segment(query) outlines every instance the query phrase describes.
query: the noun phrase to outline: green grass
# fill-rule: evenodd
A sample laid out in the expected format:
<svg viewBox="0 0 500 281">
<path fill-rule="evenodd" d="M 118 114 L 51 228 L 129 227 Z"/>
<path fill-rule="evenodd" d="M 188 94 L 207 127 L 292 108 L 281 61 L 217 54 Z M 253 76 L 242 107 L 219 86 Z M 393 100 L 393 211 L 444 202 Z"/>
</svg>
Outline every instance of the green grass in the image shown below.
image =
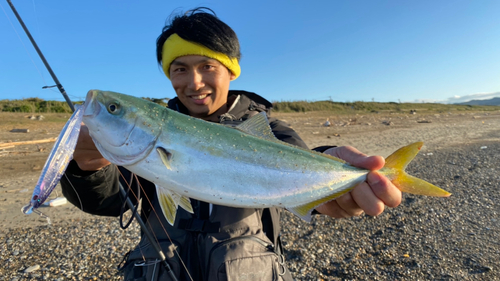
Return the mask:
<svg viewBox="0 0 500 281">
<path fill-rule="evenodd" d="M 36 98 L 27 98 L 29 99 L 17 100 L 0 100 L 0 112 L 11 112 L 34 113 L 71 113 L 71 109 L 69 107 L 66 102 L 52 101 L 46 101 L 42 99 Z"/>
<path fill-rule="evenodd" d="M 6 112 L 29 113 L 72 113 L 71 109 L 65 101 L 46 101 L 42 99 L 38 98 L 26 98 L 28 99 L 16 100 L 0 100 L 0 112 Z M 166 106 L 167 104 L 164 99 L 144 98 L 145 99 L 157 103 L 161 105 Z M 84 101 L 78 101 L 74 104 L 82 104 Z"/>
<path fill-rule="evenodd" d="M 446 112 L 469 111 L 495 111 L 500 110 L 500 106 L 479 106 L 461 105 L 432 103 L 400 103 L 390 102 L 386 103 L 372 102 L 350 102 L 346 103 L 329 101 L 318 101 L 314 102 L 300 101 L 287 102 L 287 101 L 273 102 L 273 111 L 285 113 L 300 112 L 326 111 L 338 113 L 367 112 L 371 112 L 375 113 L 380 112 L 410 112 L 410 110 L 415 110 L 418 112 Z"/>
<path fill-rule="evenodd" d="M 445 112 L 468 111 L 495 111 L 500 110 L 500 106 L 480 106 L 444 104 L 434 103 L 400 103 L 390 102 L 386 103 L 372 102 L 361 102 L 363 101 L 345 103 L 341 102 L 325 101 L 308 102 L 306 101 L 282 101 L 273 103 L 273 111 L 284 113 L 302 112 L 325 111 L 337 113 L 368 112 L 408 112 L 413 109 L 419 112 Z M 0 112 L 44 113 L 72 113 L 66 102 L 58 101 L 47 101 L 37 98 L 30 98 L 19 100 L 0 100 Z M 166 106 L 165 99 L 145 98 L 144 99 Z M 82 104 L 80 100 L 77 104 Z"/>
</svg>

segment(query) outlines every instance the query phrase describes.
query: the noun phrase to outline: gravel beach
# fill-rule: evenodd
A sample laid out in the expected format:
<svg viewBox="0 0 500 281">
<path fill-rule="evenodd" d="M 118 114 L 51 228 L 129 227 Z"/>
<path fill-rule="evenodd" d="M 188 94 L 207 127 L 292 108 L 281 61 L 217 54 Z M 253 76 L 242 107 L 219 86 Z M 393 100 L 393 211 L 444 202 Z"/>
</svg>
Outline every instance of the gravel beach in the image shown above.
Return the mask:
<svg viewBox="0 0 500 281">
<path fill-rule="evenodd" d="M 498 216 L 500 212 L 498 187 L 500 182 L 500 143 L 488 143 L 486 148 L 481 149 L 481 145 L 469 145 L 434 151 L 428 156 L 418 156 L 407 169 L 411 174 L 437 184 L 453 194 L 448 198 L 433 198 L 404 194 L 402 206 L 386 210 L 382 215 L 375 217 L 363 216 L 342 221 L 318 216 L 311 225 L 304 224 L 290 214 L 285 216 L 283 225 L 294 225 L 283 230 L 290 269 L 298 280 L 496 280 L 500 280 L 500 225 Z"/>
<path fill-rule="evenodd" d="M 433 183 L 451 192 L 450 198 L 434 198 L 405 194 L 399 207 L 386 210 L 381 216 L 373 217 L 364 215 L 354 218 L 338 220 L 316 215 L 311 223 L 306 223 L 286 211 L 282 219 L 283 233 L 287 264 L 296 280 L 500 280 L 500 210 L 498 189 L 500 185 L 500 113 L 482 115 L 478 118 L 471 114 L 448 120 L 443 116 L 427 116 L 428 124 L 416 123 L 417 117 L 409 116 L 375 117 L 369 122 L 357 115 L 357 125 L 343 126 L 340 119 L 330 118 L 337 126 L 324 128 L 320 125 L 325 116 L 301 116 L 283 115 L 278 117 L 291 123 L 311 147 L 320 144 L 350 144 L 370 154 L 388 155 L 391 151 L 414 140 L 426 141 L 426 145 L 407 169 L 408 173 Z M 39 173 L 32 171 L 9 177 L 0 176 L 0 191 L 4 196 L 0 208 L 0 280 L 120 280 L 116 268 L 125 253 L 138 244 L 139 228 L 135 222 L 125 231 L 121 230 L 117 218 L 89 216 L 69 205 L 42 209 L 53 221 L 50 227 L 42 217 L 20 215 L 20 209 L 28 200 Z M 9 191 L 25 186 L 30 188 L 29 192 L 15 193 Z M 380 125 L 390 117 L 392 125 Z"/>
</svg>

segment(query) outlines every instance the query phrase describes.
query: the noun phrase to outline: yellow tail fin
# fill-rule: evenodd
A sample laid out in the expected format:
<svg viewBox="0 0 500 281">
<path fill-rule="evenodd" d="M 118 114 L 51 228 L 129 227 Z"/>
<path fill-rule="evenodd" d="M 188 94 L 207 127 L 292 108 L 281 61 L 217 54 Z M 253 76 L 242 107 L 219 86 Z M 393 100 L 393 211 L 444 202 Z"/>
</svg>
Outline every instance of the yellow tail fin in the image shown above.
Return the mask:
<svg viewBox="0 0 500 281">
<path fill-rule="evenodd" d="M 430 196 L 447 197 L 452 194 L 432 184 L 418 178 L 408 175 L 404 170 L 408 164 L 418 153 L 424 142 L 417 142 L 401 148 L 386 158 L 386 163 L 383 170 L 386 175 L 398 189 L 404 192 L 420 195 Z"/>
</svg>

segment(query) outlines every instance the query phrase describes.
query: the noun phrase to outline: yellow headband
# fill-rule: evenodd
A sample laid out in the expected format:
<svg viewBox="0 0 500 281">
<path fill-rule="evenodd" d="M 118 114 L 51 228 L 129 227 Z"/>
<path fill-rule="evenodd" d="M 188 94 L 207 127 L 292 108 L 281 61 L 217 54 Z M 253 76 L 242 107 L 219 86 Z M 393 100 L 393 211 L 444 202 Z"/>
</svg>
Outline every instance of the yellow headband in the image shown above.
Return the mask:
<svg viewBox="0 0 500 281">
<path fill-rule="evenodd" d="M 169 71 L 170 65 L 175 59 L 182 56 L 191 55 L 199 55 L 208 57 L 217 60 L 229 69 L 235 76 L 234 80 L 240 75 L 241 71 L 237 58 L 231 59 L 226 55 L 222 53 L 216 52 L 200 44 L 197 44 L 183 39 L 175 33 L 168 37 L 163 46 L 162 51 L 162 64 L 164 72 L 170 80 L 170 75 Z"/>
</svg>

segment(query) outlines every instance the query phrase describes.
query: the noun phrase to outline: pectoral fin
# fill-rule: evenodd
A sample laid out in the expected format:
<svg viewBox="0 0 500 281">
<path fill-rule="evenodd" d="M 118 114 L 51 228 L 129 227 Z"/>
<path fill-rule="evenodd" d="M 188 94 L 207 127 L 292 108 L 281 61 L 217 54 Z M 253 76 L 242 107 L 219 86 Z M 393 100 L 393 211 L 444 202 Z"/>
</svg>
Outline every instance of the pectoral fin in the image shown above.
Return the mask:
<svg viewBox="0 0 500 281">
<path fill-rule="evenodd" d="M 159 186 L 155 184 L 159 202 L 163 213 L 167 221 L 172 225 L 174 224 L 178 207 L 179 205 L 184 209 L 190 213 L 194 213 L 191 203 L 189 198 L 182 196 L 167 189 Z"/>
<path fill-rule="evenodd" d="M 161 147 L 157 147 L 156 150 L 158 153 L 163 163 L 167 168 L 167 169 L 171 170 L 171 165 L 170 165 L 172 157 L 172 154 L 165 149 Z"/>
</svg>

